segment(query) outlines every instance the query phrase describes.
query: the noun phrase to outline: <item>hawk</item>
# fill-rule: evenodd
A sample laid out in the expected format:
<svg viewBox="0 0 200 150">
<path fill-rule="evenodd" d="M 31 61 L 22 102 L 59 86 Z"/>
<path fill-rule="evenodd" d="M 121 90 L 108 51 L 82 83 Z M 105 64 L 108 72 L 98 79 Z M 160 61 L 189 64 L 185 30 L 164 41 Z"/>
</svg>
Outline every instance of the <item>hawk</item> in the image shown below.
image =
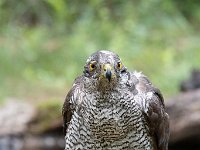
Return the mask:
<svg viewBox="0 0 200 150">
<path fill-rule="evenodd" d="M 67 95 L 64 103 L 62 112 L 64 121 L 65 141 L 66 141 L 65 150 L 122 150 L 131 150 L 135 149 L 140 150 L 168 150 L 169 128 L 169 119 L 168 115 L 165 111 L 164 99 L 159 90 L 153 86 L 146 76 L 139 72 L 129 72 L 127 68 L 122 63 L 118 55 L 110 51 L 101 50 L 94 53 L 88 58 L 84 67 L 83 75 L 82 75 L 75 79 L 73 86 Z"/>
</svg>

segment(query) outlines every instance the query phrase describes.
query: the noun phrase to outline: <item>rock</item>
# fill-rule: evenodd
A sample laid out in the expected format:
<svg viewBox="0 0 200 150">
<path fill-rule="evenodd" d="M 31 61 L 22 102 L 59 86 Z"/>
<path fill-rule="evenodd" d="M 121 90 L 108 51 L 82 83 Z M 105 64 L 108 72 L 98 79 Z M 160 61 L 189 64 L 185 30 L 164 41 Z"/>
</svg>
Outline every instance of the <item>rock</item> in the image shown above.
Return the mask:
<svg viewBox="0 0 200 150">
<path fill-rule="evenodd" d="M 22 134 L 26 132 L 28 128 L 27 128 L 28 126 L 27 125 L 35 115 L 36 110 L 35 109 L 31 104 L 26 103 L 22 101 L 20 101 L 8 100 L 4 105 L 0 107 L 0 136 L 18 134 Z"/>
<path fill-rule="evenodd" d="M 32 135 L 26 136 L 23 148 L 23 150 L 47 150 L 45 149 L 52 150 L 63 150 L 64 148 L 65 142 L 63 137 L 61 136 L 52 136 L 50 133 L 50 135 L 34 136 Z"/>
<path fill-rule="evenodd" d="M 62 121 L 61 117 L 59 118 L 55 118 L 55 113 L 54 109 L 49 110 L 49 106 L 48 108 L 42 107 L 45 113 L 42 114 L 41 109 L 36 106 L 38 105 L 33 105 L 24 101 L 8 100 L 4 105 L 0 107 L 0 150 L 42 150 L 46 149 L 51 150 L 64 150 L 64 136 L 62 133 Z M 46 116 L 47 112 L 54 115 L 49 118 Z M 34 123 L 33 127 L 38 129 L 33 131 L 31 124 Z M 54 104 L 50 106 L 54 108 Z M 48 120 L 44 120 L 45 117 Z M 49 126 L 44 126 L 46 124 Z"/>
</svg>

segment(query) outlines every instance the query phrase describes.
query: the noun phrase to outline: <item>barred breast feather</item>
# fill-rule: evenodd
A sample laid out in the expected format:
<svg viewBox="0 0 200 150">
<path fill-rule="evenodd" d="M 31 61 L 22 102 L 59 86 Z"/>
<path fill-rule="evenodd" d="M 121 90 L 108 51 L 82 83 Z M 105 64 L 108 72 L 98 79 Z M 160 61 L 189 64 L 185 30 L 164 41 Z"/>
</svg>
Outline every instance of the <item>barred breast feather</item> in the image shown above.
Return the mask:
<svg viewBox="0 0 200 150">
<path fill-rule="evenodd" d="M 84 83 L 87 77 L 82 76 L 78 77 L 74 82 L 73 86 L 66 97 L 63 107 L 64 132 L 65 132 L 66 145 L 65 150 L 85 150 L 89 149 L 94 150 L 131 150 L 135 149 L 140 150 L 168 150 L 169 127 L 168 116 L 165 111 L 164 100 L 159 90 L 153 86 L 149 80 L 141 73 L 135 72 L 130 73 L 128 72 L 122 75 L 118 85 L 113 90 L 103 93 L 99 91 L 91 92 Z"/>
</svg>

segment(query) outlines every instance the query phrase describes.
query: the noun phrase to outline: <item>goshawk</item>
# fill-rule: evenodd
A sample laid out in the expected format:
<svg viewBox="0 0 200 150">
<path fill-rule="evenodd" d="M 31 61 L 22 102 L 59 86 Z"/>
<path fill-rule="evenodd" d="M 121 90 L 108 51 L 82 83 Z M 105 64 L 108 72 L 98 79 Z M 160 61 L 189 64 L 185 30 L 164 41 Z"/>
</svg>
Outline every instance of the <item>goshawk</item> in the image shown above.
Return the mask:
<svg viewBox="0 0 200 150">
<path fill-rule="evenodd" d="M 75 81 L 71 89 L 67 95 L 63 107 L 63 114 L 65 137 L 66 143 L 65 150 L 146 150 L 168 150 L 169 128 L 169 119 L 168 115 L 165 111 L 165 107 L 163 97 L 159 90 L 153 86 L 146 76 L 139 72 L 129 72 L 125 66 L 122 63 L 119 56 L 112 52 L 103 50 L 101 51 L 97 51 L 88 58 L 84 67 L 83 75 L 79 76 Z"/>
</svg>

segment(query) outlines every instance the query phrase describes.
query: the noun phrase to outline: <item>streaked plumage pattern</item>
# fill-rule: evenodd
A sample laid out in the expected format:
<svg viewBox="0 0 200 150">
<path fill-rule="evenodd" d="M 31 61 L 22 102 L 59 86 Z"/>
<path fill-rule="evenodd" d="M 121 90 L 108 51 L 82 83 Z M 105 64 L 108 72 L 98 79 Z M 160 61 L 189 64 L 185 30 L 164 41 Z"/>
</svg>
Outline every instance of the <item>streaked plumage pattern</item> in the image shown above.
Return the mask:
<svg viewBox="0 0 200 150">
<path fill-rule="evenodd" d="M 63 115 L 66 144 L 65 150 L 85 150 L 89 149 L 96 150 L 131 150 L 135 149 L 140 150 L 168 150 L 169 126 L 168 116 L 165 111 L 164 100 L 159 90 L 153 86 L 149 80 L 142 74 L 137 72 L 129 72 L 126 67 L 123 66 L 118 56 L 112 52 L 108 51 L 99 51 L 95 53 L 88 59 L 84 68 L 84 74 L 76 79 L 71 89 L 67 95 L 63 107 Z"/>
</svg>

